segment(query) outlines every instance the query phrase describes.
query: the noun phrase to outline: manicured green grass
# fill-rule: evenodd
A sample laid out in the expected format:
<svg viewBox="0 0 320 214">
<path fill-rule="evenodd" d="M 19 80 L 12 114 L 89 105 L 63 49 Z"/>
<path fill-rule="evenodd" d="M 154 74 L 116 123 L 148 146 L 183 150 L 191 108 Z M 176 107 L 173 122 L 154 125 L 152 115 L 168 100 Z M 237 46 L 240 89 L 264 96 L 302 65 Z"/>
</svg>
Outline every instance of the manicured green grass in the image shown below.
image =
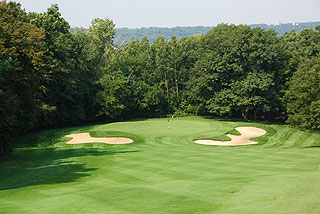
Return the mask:
<svg viewBox="0 0 320 214">
<path fill-rule="evenodd" d="M 226 133 L 226 134 L 237 135 L 238 135 L 238 136 L 242 134 L 234 128 L 233 129 L 227 132 Z"/>
<path fill-rule="evenodd" d="M 241 133 L 234 128 L 233 129 L 226 132 L 224 132 L 226 133 L 218 136 L 210 137 L 195 138 L 194 140 L 200 140 L 198 139 L 204 140 L 206 139 L 218 141 L 229 141 L 232 139 L 228 136 L 227 135 L 227 134 L 236 135 L 241 135 Z"/>
<path fill-rule="evenodd" d="M 119 213 L 247 213 L 320 213 L 320 134 L 315 132 L 305 132 L 283 125 L 221 121 L 197 117 L 171 118 L 169 130 L 167 118 L 123 122 L 46 131 L 25 137 L 15 142 L 14 158 L 0 160 L 0 213 Z M 248 125 L 266 129 L 267 134 L 255 139 L 262 143 L 257 145 L 230 147 L 207 146 L 195 144 L 192 140 L 198 138 L 210 138 L 223 135 L 235 127 Z M 136 142 L 132 144 L 122 145 L 91 144 L 69 145 L 64 143 L 69 139 L 63 135 L 88 131 L 93 137 L 118 136 L 132 137 Z"/>
</svg>

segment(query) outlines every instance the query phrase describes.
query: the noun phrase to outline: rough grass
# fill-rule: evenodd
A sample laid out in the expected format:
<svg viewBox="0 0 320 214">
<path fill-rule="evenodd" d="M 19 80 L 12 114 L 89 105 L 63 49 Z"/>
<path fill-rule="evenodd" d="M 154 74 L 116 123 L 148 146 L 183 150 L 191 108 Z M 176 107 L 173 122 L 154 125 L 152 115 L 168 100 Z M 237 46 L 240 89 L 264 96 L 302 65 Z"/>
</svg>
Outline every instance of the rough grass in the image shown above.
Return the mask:
<svg viewBox="0 0 320 214">
<path fill-rule="evenodd" d="M 222 141 L 229 141 L 232 139 L 226 135 L 229 134 L 234 135 L 238 135 L 238 136 L 242 134 L 234 128 L 230 130 L 225 133 L 225 134 L 217 136 L 211 137 L 204 137 L 193 139 L 196 140 L 207 140 Z"/>
<path fill-rule="evenodd" d="M 238 136 L 242 134 L 234 128 L 231 130 L 226 132 L 225 134 L 237 135 Z"/>
<path fill-rule="evenodd" d="M 291 213 L 320 213 L 319 199 L 320 193 L 320 134 L 316 132 L 305 132 L 283 125 L 221 121 L 213 120 L 200 117 L 175 118 L 170 121 L 171 129 L 167 125 L 167 119 L 153 119 L 47 131 L 28 136 L 15 142 L 14 157 L 0 161 L 0 213 L 140 213 Z M 262 143 L 256 145 L 233 147 L 206 146 L 193 143 L 193 139 L 220 136 L 236 127 L 248 125 L 266 129 L 267 134 L 255 139 Z M 133 138 L 136 143 L 123 145 L 89 144 L 69 145 L 64 143 L 68 140 L 64 135 L 79 132 L 89 132 L 93 137 L 121 136 Z"/>
</svg>

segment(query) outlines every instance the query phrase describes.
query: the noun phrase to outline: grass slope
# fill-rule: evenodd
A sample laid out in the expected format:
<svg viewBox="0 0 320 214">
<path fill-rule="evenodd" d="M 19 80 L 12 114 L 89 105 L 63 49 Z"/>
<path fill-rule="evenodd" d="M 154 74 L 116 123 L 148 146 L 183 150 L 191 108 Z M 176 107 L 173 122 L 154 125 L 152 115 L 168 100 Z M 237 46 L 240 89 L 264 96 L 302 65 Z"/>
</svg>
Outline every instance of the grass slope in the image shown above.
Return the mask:
<svg viewBox="0 0 320 214">
<path fill-rule="evenodd" d="M 320 213 L 319 197 L 320 197 L 320 133 L 305 132 L 283 125 L 268 125 L 256 123 L 221 121 L 197 117 L 170 119 L 170 131 L 166 119 L 151 119 L 47 131 L 26 137 L 16 142 L 17 147 L 13 158 L 0 161 L 0 213 L 140 213 L 291 213 Z M 263 128 L 268 131 L 267 135 L 257 138 L 262 144 L 239 147 L 223 147 L 198 145 L 191 141 L 196 138 L 209 138 L 220 136 L 236 127 L 245 125 Z M 77 145 L 67 145 L 64 135 L 79 132 L 90 132 L 93 137 L 117 136 L 116 135 L 134 138 L 135 143 L 126 145 L 85 144 Z"/>
</svg>

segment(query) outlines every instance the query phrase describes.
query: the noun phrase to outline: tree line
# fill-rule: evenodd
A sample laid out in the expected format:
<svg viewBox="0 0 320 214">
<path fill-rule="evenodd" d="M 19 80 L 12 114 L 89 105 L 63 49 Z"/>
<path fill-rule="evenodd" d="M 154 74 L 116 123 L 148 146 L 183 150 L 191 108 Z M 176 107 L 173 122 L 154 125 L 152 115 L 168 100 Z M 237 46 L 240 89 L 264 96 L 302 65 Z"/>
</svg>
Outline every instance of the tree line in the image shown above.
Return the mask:
<svg viewBox="0 0 320 214">
<path fill-rule="evenodd" d="M 183 116 L 188 115 L 208 115 L 227 118 L 241 118 L 245 120 L 273 120 L 279 118 L 292 125 L 305 129 L 320 129 L 320 26 L 315 29 L 305 29 L 298 33 L 293 31 L 278 37 L 275 31 L 241 25 L 220 24 L 206 34 L 179 38 L 172 36 L 168 42 L 163 36 L 158 36 L 154 42 L 150 43 L 146 35 L 142 40 L 134 40 L 124 45 L 114 47 L 115 25 L 110 19 L 94 19 L 89 31 L 75 31 L 71 33 L 69 23 L 62 18 L 57 5 L 53 5 L 43 13 L 26 13 L 18 3 L 1 1 L 0 6 L 0 122 L 0 154 L 5 155 L 10 153 L 9 143 L 16 138 L 33 130 L 37 130 L 75 125 L 88 122 L 148 117 L 165 117 L 169 115 Z"/>
<path fill-rule="evenodd" d="M 114 40 L 114 45 L 119 45 L 126 44 L 131 41 L 133 37 L 140 40 L 146 35 L 147 35 L 150 42 L 153 43 L 156 39 L 158 35 L 163 35 L 167 41 L 170 39 L 172 35 L 176 35 L 178 39 L 185 36 L 192 36 L 196 34 L 199 34 L 203 35 L 208 33 L 214 27 L 197 26 L 193 27 L 185 26 L 183 27 L 174 27 L 170 28 L 166 27 L 145 27 L 132 29 L 126 28 L 116 28 L 116 32 Z M 287 32 L 291 32 L 293 30 L 297 32 L 297 33 L 301 31 L 306 28 L 311 28 L 315 29 L 316 26 L 320 25 L 320 22 L 306 22 L 302 23 L 298 23 L 276 24 L 272 25 L 264 24 L 256 24 L 248 25 L 252 28 L 260 27 L 265 30 L 274 29 L 278 34 L 280 36 Z M 72 28 L 71 30 L 75 31 L 80 28 Z"/>
</svg>

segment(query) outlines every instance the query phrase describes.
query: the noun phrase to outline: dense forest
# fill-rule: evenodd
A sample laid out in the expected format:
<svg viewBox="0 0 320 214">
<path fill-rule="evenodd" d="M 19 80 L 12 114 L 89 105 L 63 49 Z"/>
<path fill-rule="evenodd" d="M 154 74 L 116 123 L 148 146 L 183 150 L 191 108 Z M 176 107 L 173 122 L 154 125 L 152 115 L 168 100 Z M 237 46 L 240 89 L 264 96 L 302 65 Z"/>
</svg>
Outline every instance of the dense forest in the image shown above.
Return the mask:
<svg viewBox="0 0 320 214">
<path fill-rule="evenodd" d="M 158 27 L 138 28 L 134 29 L 124 28 L 116 28 L 117 31 L 115 35 L 114 42 L 116 46 L 125 44 L 131 41 L 133 37 L 140 40 L 146 35 L 151 43 L 154 42 L 159 35 L 163 35 L 167 41 L 172 37 L 170 36 L 176 35 L 178 39 L 185 36 L 192 36 L 198 34 L 203 35 L 208 33 L 214 27 L 195 26 L 197 27 L 176 27 L 170 28 Z M 295 31 L 298 33 L 306 28 L 311 28 L 315 29 L 316 26 L 320 25 L 320 22 L 307 22 L 303 23 L 298 23 L 276 24 L 270 24 L 272 25 L 264 24 L 256 24 L 248 25 L 252 28 L 260 27 L 265 30 L 274 29 L 278 34 L 280 36 L 287 32 Z M 72 30 L 77 30 L 77 28 L 73 28 Z"/>
<path fill-rule="evenodd" d="M 182 37 L 188 36 L 192 36 L 198 34 L 203 35 L 208 33 L 213 27 L 197 26 L 195 27 L 175 27 L 171 28 L 161 27 L 151 27 L 145 28 L 145 27 L 133 29 L 125 28 L 118 28 L 116 29 L 117 31 L 115 35 L 114 42 L 115 46 L 126 44 L 132 40 L 132 38 L 140 40 L 146 35 L 147 36 L 150 43 L 153 43 L 159 35 L 162 35 L 167 41 L 172 37 L 170 36 L 176 35 L 178 40 Z"/>
<path fill-rule="evenodd" d="M 151 44 L 146 36 L 114 48 L 115 24 L 110 19 L 94 19 L 89 31 L 76 31 L 71 33 L 69 23 L 61 16 L 57 5 L 53 5 L 43 13 L 26 13 L 18 3 L 1 1 L 0 6 L 1 19 L 0 24 L 0 150 L 1 155 L 8 155 L 10 151 L 10 142 L 16 138 L 31 131 L 79 124 L 87 122 L 117 120 L 146 117 L 165 117 L 169 115 L 183 116 L 188 115 L 207 115 L 226 118 L 239 118 L 245 120 L 284 120 L 291 125 L 306 129 L 320 130 L 320 26 L 315 29 L 305 29 L 298 33 L 294 31 L 278 36 L 274 30 L 265 30 L 259 27 L 254 28 L 244 25 L 233 25 L 221 24 L 211 30 L 207 34 L 178 38 L 174 35 L 167 41 L 164 36 L 159 36 Z"/>
</svg>

